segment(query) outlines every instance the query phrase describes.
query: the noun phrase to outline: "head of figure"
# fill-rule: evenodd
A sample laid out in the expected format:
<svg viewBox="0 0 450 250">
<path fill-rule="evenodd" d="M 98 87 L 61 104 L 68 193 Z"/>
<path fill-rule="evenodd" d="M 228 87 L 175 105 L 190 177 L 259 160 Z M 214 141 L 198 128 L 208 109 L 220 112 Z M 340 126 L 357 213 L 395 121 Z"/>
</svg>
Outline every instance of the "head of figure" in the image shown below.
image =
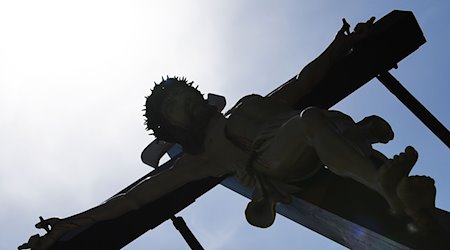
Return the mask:
<svg viewBox="0 0 450 250">
<path fill-rule="evenodd" d="M 208 104 L 201 93 L 197 89 L 192 87 L 192 82 L 188 83 L 185 78 L 169 78 L 163 79 L 160 84 L 156 84 L 150 96 L 147 97 L 146 102 L 145 114 L 147 130 L 152 130 L 157 139 L 181 144 L 185 152 L 192 154 L 196 154 L 202 152 L 206 128 L 212 116 L 217 112 L 217 108 Z"/>
</svg>

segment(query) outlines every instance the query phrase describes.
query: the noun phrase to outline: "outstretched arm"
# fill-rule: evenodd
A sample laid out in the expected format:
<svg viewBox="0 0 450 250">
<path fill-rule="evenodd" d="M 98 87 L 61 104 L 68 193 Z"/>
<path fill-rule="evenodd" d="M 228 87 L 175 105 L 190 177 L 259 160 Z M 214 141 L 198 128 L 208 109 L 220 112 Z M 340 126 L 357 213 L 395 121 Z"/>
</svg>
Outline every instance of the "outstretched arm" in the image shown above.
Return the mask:
<svg viewBox="0 0 450 250">
<path fill-rule="evenodd" d="M 48 223 L 52 228 L 50 232 L 43 236 L 35 235 L 31 237 L 28 242 L 19 247 L 19 249 L 47 249 L 66 233 L 86 225 L 99 221 L 107 220 L 116 218 L 126 213 L 140 208 L 150 202 L 161 197 L 170 192 L 190 182 L 210 176 L 219 176 L 223 174 L 208 166 L 208 162 L 198 157 L 186 155 L 176 161 L 171 168 L 156 175 L 145 179 L 125 194 L 117 196 L 98 206 L 76 215 L 63 219 L 53 218 L 37 224 L 36 227 L 41 228 L 45 228 L 45 223 Z"/>
<path fill-rule="evenodd" d="M 352 48 L 357 42 L 366 37 L 375 19 L 374 16 L 364 23 L 360 23 L 355 26 L 354 32 L 349 32 L 350 26 L 343 18 L 343 25 L 336 35 L 334 39 L 328 47 L 315 59 L 302 69 L 300 73 L 296 76 L 296 81 L 284 84 L 276 89 L 267 96 L 270 98 L 274 98 L 293 106 L 304 96 L 310 92 L 315 85 L 319 84 L 331 67 L 337 63 L 342 58 L 351 51 Z"/>
</svg>

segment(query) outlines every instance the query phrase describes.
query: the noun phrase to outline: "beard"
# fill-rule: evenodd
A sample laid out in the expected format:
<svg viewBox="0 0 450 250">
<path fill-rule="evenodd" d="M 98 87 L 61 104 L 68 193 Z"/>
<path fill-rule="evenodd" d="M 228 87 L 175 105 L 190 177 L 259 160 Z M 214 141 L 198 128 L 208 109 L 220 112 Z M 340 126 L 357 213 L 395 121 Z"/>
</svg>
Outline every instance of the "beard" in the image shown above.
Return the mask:
<svg viewBox="0 0 450 250">
<path fill-rule="evenodd" d="M 196 110 L 192 110 L 188 113 L 191 121 L 187 126 L 182 128 L 177 126 L 172 128 L 173 134 L 176 139 L 176 142 L 180 144 L 183 148 L 183 151 L 193 155 L 202 153 L 204 150 L 204 145 L 207 129 L 212 117 L 218 113 L 217 108 L 208 104 L 199 106 Z"/>
</svg>

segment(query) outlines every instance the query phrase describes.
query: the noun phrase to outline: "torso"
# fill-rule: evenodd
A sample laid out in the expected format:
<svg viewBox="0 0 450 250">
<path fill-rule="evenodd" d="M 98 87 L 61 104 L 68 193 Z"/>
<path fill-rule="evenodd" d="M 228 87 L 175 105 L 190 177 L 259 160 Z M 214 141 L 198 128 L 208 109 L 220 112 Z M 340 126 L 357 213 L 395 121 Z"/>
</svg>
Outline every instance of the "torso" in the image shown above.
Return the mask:
<svg viewBox="0 0 450 250">
<path fill-rule="evenodd" d="M 222 175 L 226 173 L 234 172 L 241 168 L 245 166 L 249 156 L 248 153 L 235 146 L 226 138 L 225 133 L 225 128 L 227 120 L 222 114 L 218 113 L 213 117 L 208 127 L 208 131 L 206 135 L 205 142 L 205 152 L 200 154 L 207 158 L 210 166 L 212 168 L 219 173 L 218 176 Z"/>
<path fill-rule="evenodd" d="M 269 177 L 285 181 L 293 181 L 306 178 L 313 174 L 321 165 L 315 153 L 307 144 L 301 130 L 295 128 L 280 129 L 280 127 L 293 117 L 298 117 L 299 112 L 279 103 L 274 103 L 270 100 L 264 99 L 261 97 L 255 97 L 254 99 L 240 107 L 239 110 L 227 119 L 220 113 L 213 117 L 208 129 L 205 144 L 205 151 L 203 155 L 213 164 L 208 164 L 216 171 L 235 172 L 244 169 L 249 163 L 249 159 L 253 149 L 258 151 L 256 159 L 252 163 L 252 167 L 259 172 Z M 251 143 L 243 147 L 238 145 L 230 140 L 230 135 L 235 138 L 240 138 L 241 142 Z M 256 144 L 262 144 L 255 147 L 257 148 L 250 148 Z M 283 136 L 283 133 L 288 135 Z"/>
</svg>

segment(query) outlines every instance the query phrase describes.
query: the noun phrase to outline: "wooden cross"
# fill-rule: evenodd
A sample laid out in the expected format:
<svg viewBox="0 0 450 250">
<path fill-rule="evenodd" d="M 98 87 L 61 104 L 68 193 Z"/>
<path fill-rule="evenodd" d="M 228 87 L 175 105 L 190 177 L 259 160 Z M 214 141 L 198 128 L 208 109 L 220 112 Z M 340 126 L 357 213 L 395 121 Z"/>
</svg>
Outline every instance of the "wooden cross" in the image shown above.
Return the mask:
<svg viewBox="0 0 450 250">
<path fill-rule="evenodd" d="M 347 247 L 354 249 L 440 249 L 450 245 L 450 213 L 439 209 L 433 210 L 434 216 L 441 226 L 440 230 L 432 233 L 411 233 L 407 231 L 405 218 L 395 218 L 388 214 L 388 205 L 383 198 L 373 191 L 350 179 L 337 176 L 325 169 L 310 179 L 297 184 L 304 190 L 297 194 L 290 205 L 281 204 L 277 206 L 277 212 Z M 376 77 L 433 131 L 446 145 L 450 148 L 450 132 L 416 100 L 388 71 L 396 67 L 398 63 L 425 43 L 425 38 L 412 12 L 402 11 L 393 11 L 374 24 L 370 35 L 339 63 L 336 64 L 320 84 L 304 96 L 297 105 L 298 110 L 310 106 L 315 106 L 328 109 L 372 79 Z M 148 204 L 139 210 L 130 212 L 114 220 L 104 221 L 82 228 L 61 238 L 51 249 L 81 249 L 92 248 L 93 241 L 107 249 L 120 249 L 147 231 L 156 227 L 192 203 L 200 196 L 220 183 L 245 196 L 250 197 L 253 190 L 244 187 L 233 177 L 223 177 L 221 178 L 208 178 L 190 183 Z M 124 193 L 143 179 L 171 167 L 175 157 L 120 192 Z M 295 84 L 297 77 L 293 78 L 284 84 Z"/>
</svg>

